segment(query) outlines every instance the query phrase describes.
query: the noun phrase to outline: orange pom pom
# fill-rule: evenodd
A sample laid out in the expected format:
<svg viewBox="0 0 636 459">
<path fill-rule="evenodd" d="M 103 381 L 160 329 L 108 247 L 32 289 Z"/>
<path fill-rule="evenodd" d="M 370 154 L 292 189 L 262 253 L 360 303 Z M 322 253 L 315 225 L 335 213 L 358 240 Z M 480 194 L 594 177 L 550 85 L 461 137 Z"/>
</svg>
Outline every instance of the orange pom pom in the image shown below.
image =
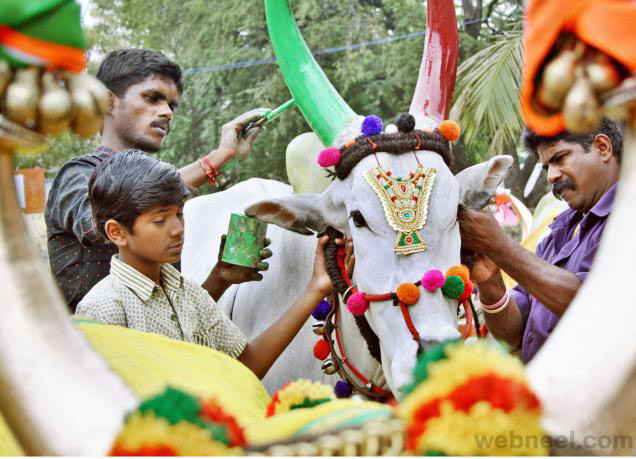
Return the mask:
<svg viewBox="0 0 636 459">
<path fill-rule="evenodd" d="M 460 137 L 461 131 L 460 127 L 455 121 L 449 120 L 445 120 L 439 124 L 438 128 L 443 137 L 447 140 L 451 142 L 456 141 Z"/>
<path fill-rule="evenodd" d="M 316 358 L 320 360 L 324 360 L 329 356 L 330 352 L 329 344 L 323 339 L 319 339 L 315 344 L 313 349 L 313 353 Z"/>
<path fill-rule="evenodd" d="M 470 279 L 470 271 L 465 265 L 461 264 L 459 265 L 451 266 L 446 273 L 446 277 L 455 276 L 460 277 L 465 285 L 467 284 Z"/>
<path fill-rule="evenodd" d="M 419 299 L 420 295 L 420 291 L 417 285 L 410 283 L 402 283 L 397 289 L 397 296 L 400 301 L 408 305 L 412 305 L 416 303 Z"/>
</svg>

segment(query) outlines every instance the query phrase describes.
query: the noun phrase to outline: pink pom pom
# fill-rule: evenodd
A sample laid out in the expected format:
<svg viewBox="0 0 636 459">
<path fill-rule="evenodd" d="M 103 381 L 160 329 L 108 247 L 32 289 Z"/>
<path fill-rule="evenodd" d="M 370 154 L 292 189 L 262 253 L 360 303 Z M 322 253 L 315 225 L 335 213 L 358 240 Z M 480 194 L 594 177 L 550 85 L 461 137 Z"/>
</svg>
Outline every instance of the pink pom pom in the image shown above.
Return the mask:
<svg viewBox="0 0 636 459">
<path fill-rule="evenodd" d="M 439 270 L 430 270 L 425 273 L 421 281 L 422 286 L 428 291 L 433 292 L 444 285 L 445 281 L 445 277 L 443 273 Z"/>
<path fill-rule="evenodd" d="M 347 307 L 354 316 L 358 316 L 363 315 L 368 308 L 369 304 L 365 298 L 364 293 L 358 292 L 351 295 L 347 301 Z"/>
<path fill-rule="evenodd" d="M 318 164 L 322 167 L 329 167 L 337 165 L 340 161 L 341 154 L 339 149 L 333 148 L 326 148 L 321 151 L 319 155 L 317 160 Z"/>
</svg>

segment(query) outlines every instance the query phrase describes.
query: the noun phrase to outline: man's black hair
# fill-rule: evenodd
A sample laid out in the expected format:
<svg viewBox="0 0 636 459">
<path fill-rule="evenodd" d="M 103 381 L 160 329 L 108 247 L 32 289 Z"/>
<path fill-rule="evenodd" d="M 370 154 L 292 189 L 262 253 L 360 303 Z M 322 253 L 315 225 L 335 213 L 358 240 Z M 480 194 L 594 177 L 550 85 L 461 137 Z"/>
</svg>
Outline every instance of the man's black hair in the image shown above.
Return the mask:
<svg viewBox="0 0 636 459">
<path fill-rule="evenodd" d="M 160 52 L 144 49 L 131 48 L 115 50 L 109 53 L 100 65 L 96 76 L 107 88 L 120 98 L 124 96 L 129 87 L 139 83 L 153 75 L 173 79 L 180 94 L 183 90 L 182 72 L 180 66 Z"/>
<path fill-rule="evenodd" d="M 562 140 L 567 142 L 580 144 L 587 153 L 597 134 L 604 134 L 610 139 L 613 149 L 613 153 L 620 164 L 622 154 L 623 144 L 623 135 L 621 127 L 614 121 L 608 118 L 603 117 L 597 130 L 588 134 L 575 134 L 568 131 L 564 131 L 553 136 L 542 136 L 532 131 L 526 127 L 522 135 L 522 142 L 526 149 L 536 155 L 538 155 L 538 147 L 543 144 L 547 144 L 552 145 Z"/>
<path fill-rule="evenodd" d="M 143 213 L 158 206 L 163 206 L 184 203 L 191 191 L 182 180 L 180 174 L 175 166 L 155 159 L 138 150 L 131 149 L 125 151 L 111 154 L 107 159 L 97 166 L 89 181 L 88 191 L 94 222 L 99 233 L 107 240 L 104 228 L 106 221 L 113 218 L 131 232 L 136 218 Z"/>
</svg>

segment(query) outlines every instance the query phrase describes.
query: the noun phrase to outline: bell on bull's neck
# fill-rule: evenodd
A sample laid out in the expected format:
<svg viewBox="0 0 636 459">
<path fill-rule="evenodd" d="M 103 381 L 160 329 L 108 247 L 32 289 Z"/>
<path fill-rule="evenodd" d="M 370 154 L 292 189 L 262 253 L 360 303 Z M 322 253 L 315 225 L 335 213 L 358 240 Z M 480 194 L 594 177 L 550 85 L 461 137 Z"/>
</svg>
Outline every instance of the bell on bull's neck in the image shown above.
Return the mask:
<svg viewBox="0 0 636 459">
<path fill-rule="evenodd" d="M 322 336 L 324 333 L 324 322 L 317 322 L 312 325 L 312 327 L 313 333 L 319 336 Z"/>
<path fill-rule="evenodd" d="M 332 375 L 336 373 L 338 369 L 338 364 L 332 359 L 328 359 L 323 362 L 321 366 L 321 370 L 327 375 Z"/>
</svg>

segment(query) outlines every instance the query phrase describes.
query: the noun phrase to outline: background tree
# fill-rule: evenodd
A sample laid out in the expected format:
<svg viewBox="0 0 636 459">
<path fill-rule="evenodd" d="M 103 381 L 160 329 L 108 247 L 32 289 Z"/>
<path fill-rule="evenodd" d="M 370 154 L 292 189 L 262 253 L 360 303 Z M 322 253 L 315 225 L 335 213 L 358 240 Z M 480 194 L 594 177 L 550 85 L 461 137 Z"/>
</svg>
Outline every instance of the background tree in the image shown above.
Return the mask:
<svg viewBox="0 0 636 459">
<path fill-rule="evenodd" d="M 92 0 L 90 13 L 96 22 L 87 31 L 92 72 L 107 52 L 118 47 L 143 47 L 160 50 L 178 62 L 184 70 L 185 90 L 170 132 L 158 157 L 180 166 L 200 157 L 218 143 L 221 125 L 237 115 L 253 107 L 275 107 L 291 97 L 275 63 L 264 63 L 274 58 L 267 31 L 263 1 L 226 0 L 212 3 L 202 0 Z M 425 2 L 414 0 L 362 0 L 342 2 L 335 0 L 290 0 L 294 15 L 310 48 L 328 51 L 316 57 L 322 68 L 344 98 L 358 114 L 378 114 L 384 120 L 392 120 L 409 107 L 420 65 L 424 40 L 424 35 L 329 53 L 330 48 L 351 46 L 373 40 L 426 31 Z M 460 70 L 454 111 L 467 135 L 455 148 L 457 170 L 501 152 L 513 153 L 521 124 L 515 104 L 520 62 L 519 34 L 521 19 L 520 1 L 461 0 L 456 2 L 460 32 Z M 309 128 L 298 110 L 294 109 L 282 115 L 259 137 L 249 158 L 224 171 L 220 189 L 254 176 L 286 181 L 284 153 L 289 141 Z M 84 141 L 64 135 L 53 143 L 47 155 L 22 158 L 20 166 L 42 165 L 53 175 L 65 159 L 92 151 L 97 140 Z M 484 88 L 474 83 L 481 78 L 488 79 L 493 67 L 504 69 L 488 95 L 490 102 L 483 108 L 475 104 Z M 506 111 L 500 107 L 510 99 L 514 102 Z M 507 118 L 501 122 L 492 122 L 504 112 Z M 489 57 L 489 64 L 485 65 L 476 56 Z M 511 40 L 518 45 L 506 47 Z M 497 103 L 498 94 L 506 95 Z M 201 192 L 215 191 L 211 187 Z M 492 55 L 494 49 L 502 50 Z"/>
</svg>

